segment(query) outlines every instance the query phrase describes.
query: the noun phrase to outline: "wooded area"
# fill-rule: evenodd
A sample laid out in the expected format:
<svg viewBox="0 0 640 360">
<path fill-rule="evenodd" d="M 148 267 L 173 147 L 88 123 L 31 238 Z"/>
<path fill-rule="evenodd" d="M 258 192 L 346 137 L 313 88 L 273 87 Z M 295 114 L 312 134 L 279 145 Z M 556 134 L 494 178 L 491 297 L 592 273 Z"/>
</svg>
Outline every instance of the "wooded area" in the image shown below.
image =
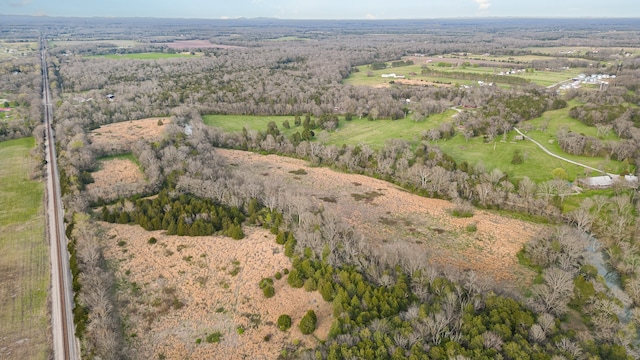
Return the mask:
<svg viewBox="0 0 640 360">
<path fill-rule="evenodd" d="M 99 221 L 137 224 L 147 230 L 165 229 L 168 234 L 191 236 L 221 234 L 242 241 L 244 225 L 268 228 L 293 262 L 286 280 L 290 286 L 320 293 L 333 307 L 334 321 L 327 339 L 314 349 L 297 349 L 282 358 L 457 359 L 545 359 L 578 358 L 627 359 L 639 357 L 640 293 L 640 262 L 637 183 L 617 182 L 611 189 L 578 194 L 561 168 L 539 183 L 527 177 L 514 178 L 500 169 L 462 161 L 442 150 L 439 143 L 460 136 L 494 144 L 505 140 L 512 129 L 533 130 L 530 120 L 543 118 L 551 111 L 566 109 L 571 118 L 596 129 L 597 137 L 560 128 L 554 136 L 564 153 L 622 161 L 632 173 L 640 164 L 640 98 L 636 91 L 640 76 L 639 34 L 636 20 L 595 20 L 587 25 L 577 20 L 334 21 L 235 20 L 216 22 L 170 21 L 171 26 L 160 27 L 156 19 L 133 19 L 126 25 L 99 18 L 92 28 L 54 18 L 37 20 L 51 52 L 48 66 L 55 102 L 55 133 L 74 275 L 77 326 L 84 353 L 105 359 L 128 358 L 132 350 L 121 329 L 125 321 L 112 291 L 117 282 L 103 258 Z M 306 159 L 311 165 L 384 179 L 418 195 L 451 200 L 460 216 L 473 216 L 474 206 L 550 224 L 549 229 L 524 247 L 519 261 L 537 274 L 529 293 L 507 292 L 473 272 L 431 266 L 411 248 L 370 247 L 355 225 L 346 223 L 340 215 L 314 205 L 290 184 L 273 184 L 264 176 L 241 177 L 215 151 L 219 147 Z M 346 85 L 345 80 L 361 66 L 397 71 L 423 56 L 488 54 L 505 65 L 532 54 L 549 57 L 516 65 L 525 69 L 581 68 L 585 74 L 616 74 L 607 87 L 577 87 L 563 92 L 516 76 L 496 86 L 426 85 L 391 82 L 382 87 Z M 0 97 L 6 96 L 12 111 L 10 121 L 0 122 L 0 139 L 33 135 L 42 145 L 39 62 L 35 56 L 0 59 Z M 424 121 L 451 108 L 457 109 L 451 120 L 416 135 L 416 141 L 389 138 L 380 150 L 366 144 L 332 146 L 324 140 L 354 118 L 376 121 Z M 169 116 L 161 141 L 143 139 L 118 145 L 93 143 L 89 132 L 106 124 Z M 102 157 L 131 153 L 144 173 L 145 182 L 87 191 Z M 201 116 L 215 114 L 252 115 L 286 115 L 292 120 L 234 133 L 205 125 Z M 618 294 L 588 261 L 584 233 L 598 237 L 612 269 L 620 275 Z M 166 44 L 180 40 L 205 40 L 220 47 L 191 48 L 184 57 L 151 59 L 107 58 L 100 55 L 151 52 L 167 54 L 177 51 Z M 581 55 L 549 55 L 531 48 L 583 46 L 586 38 L 593 50 Z M 14 41 L 22 25 L 8 20 L 3 39 Z M 298 325 L 303 334 L 314 332 L 316 319 L 311 315 Z M 460 71 L 452 79 L 479 81 L 481 77 Z M 535 166 L 514 153 L 513 164 Z M 424 67 L 421 76 L 446 75 Z M 261 286 L 266 297 L 273 296 L 273 286 Z M 135 41 L 132 47 L 120 47 L 115 41 Z M 292 326 L 284 317 L 281 331 Z M 501 75 L 491 74 L 489 80 L 499 82 Z"/>
</svg>

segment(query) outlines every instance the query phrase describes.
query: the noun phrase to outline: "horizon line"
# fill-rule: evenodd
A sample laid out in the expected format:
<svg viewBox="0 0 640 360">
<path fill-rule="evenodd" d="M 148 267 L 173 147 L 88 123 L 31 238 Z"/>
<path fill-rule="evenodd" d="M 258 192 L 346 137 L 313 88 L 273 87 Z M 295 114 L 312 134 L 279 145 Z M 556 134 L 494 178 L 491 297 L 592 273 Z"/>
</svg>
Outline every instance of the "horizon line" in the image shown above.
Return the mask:
<svg viewBox="0 0 640 360">
<path fill-rule="evenodd" d="M 183 17 L 141 16 L 106 16 L 102 15 L 84 16 L 35 15 L 21 14 L 8 14 L 0 13 L 0 16 L 17 17 L 47 18 L 70 19 L 94 19 L 98 18 L 103 19 L 160 19 L 165 20 L 169 19 L 182 20 L 255 20 L 310 21 L 372 21 L 393 20 L 397 21 L 408 20 L 489 20 L 512 19 L 549 20 L 578 20 L 582 19 L 623 20 L 640 20 L 640 17 L 592 16 L 578 16 L 574 17 L 568 16 L 524 16 L 520 15 L 504 16 L 488 16 L 440 17 L 408 18 L 288 18 L 270 17 L 266 16 L 262 17 L 226 17 L 228 16 L 203 18 L 199 17 Z"/>
</svg>

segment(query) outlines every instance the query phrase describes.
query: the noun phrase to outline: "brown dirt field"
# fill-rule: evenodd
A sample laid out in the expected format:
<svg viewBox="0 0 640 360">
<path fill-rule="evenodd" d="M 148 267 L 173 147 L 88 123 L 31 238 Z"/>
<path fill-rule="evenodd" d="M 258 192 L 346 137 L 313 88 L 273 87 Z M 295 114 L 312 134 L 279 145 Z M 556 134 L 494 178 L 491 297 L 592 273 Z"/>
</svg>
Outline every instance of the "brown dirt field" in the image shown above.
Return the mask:
<svg viewBox="0 0 640 360">
<path fill-rule="evenodd" d="M 110 148 L 115 149 L 120 149 L 124 147 L 129 147 L 130 144 L 140 139 L 152 141 L 158 140 L 162 137 L 162 133 L 166 125 L 170 123 L 170 118 L 150 118 L 146 119 L 136 120 L 114 123 L 102 126 L 90 133 L 90 138 L 93 144 L 106 149 Z M 162 120 L 164 125 L 158 125 L 158 120 Z"/>
<path fill-rule="evenodd" d="M 166 359 L 275 359 L 283 348 L 295 346 L 291 345 L 296 339 L 301 341 L 300 346 L 313 346 L 317 340 L 311 335 L 302 335 L 297 326 L 307 310 L 314 309 L 318 318 L 318 327 L 313 335 L 321 339 L 326 338 L 332 321 L 332 307 L 316 292 L 309 293 L 302 289 L 293 289 L 286 282 L 286 275 L 280 280 L 274 280 L 275 296 L 267 300 L 258 285 L 261 278 L 268 277 L 291 266 L 291 262 L 283 253 L 283 246 L 275 244 L 275 236 L 260 228 L 245 228 L 246 238 L 238 241 L 223 237 L 182 237 L 165 235 L 163 231 L 148 232 L 138 226 L 101 223 L 106 230 L 107 239 L 104 254 L 107 261 L 115 265 L 117 277 L 123 280 L 118 293 L 121 314 L 128 320 L 126 332 L 130 337 L 131 358 L 158 359 L 162 353 Z M 275 324 L 280 314 L 289 314 L 292 319 L 292 328 L 286 332 L 280 331 Z M 220 343 L 206 343 L 206 336 L 219 330 L 223 336 Z M 245 327 L 244 334 L 238 334 L 237 326 Z M 147 243 L 151 236 L 158 240 L 156 244 Z M 178 309 L 173 305 L 178 301 L 184 305 Z M 263 339 L 268 335 L 272 336 L 268 342 Z M 195 343 L 198 338 L 203 339 L 200 344 Z"/>
<path fill-rule="evenodd" d="M 113 159 L 105 161 L 101 161 L 100 165 L 100 169 L 92 173 L 94 183 L 87 185 L 87 190 L 91 190 L 94 188 L 109 188 L 118 183 L 125 183 L 129 184 L 133 183 L 144 182 L 144 175 L 140 170 L 137 164 L 127 159 Z"/>
<path fill-rule="evenodd" d="M 218 149 L 218 153 L 246 177 L 261 174 L 270 178 L 272 182 L 309 196 L 317 204 L 343 215 L 343 219 L 353 226 L 370 240 L 372 246 L 402 246 L 407 244 L 416 245 L 426 256 L 431 264 L 441 267 L 454 266 L 461 270 L 472 270 L 493 283 L 510 289 L 527 287 L 534 274 L 518 264 L 516 253 L 544 226 L 498 215 L 490 211 L 476 210 L 472 218 L 455 218 L 448 212 L 454 207 L 453 203 L 443 200 L 426 198 L 412 194 L 390 183 L 364 176 L 337 172 L 326 168 L 310 167 L 302 160 L 270 155 L 265 156 L 248 152 Z M 471 223 L 477 224 L 477 232 L 466 232 L 466 226 Z M 366 200 L 357 200 L 354 195 L 365 196 L 374 192 L 379 193 Z M 306 171 L 307 175 L 297 175 L 289 172 L 301 169 Z"/>
<path fill-rule="evenodd" d="M 189 49 L 196 49 L 198 48 L 203 49 L 208 48 L 231 49 L 237 49 L 243 47 L 217 44 L 213 44 L 206 40 L 185 40 L 183 41 L 176 41 L 169 43 L 165 43 L 169 48 L 182 50 Z"/>
</svg>

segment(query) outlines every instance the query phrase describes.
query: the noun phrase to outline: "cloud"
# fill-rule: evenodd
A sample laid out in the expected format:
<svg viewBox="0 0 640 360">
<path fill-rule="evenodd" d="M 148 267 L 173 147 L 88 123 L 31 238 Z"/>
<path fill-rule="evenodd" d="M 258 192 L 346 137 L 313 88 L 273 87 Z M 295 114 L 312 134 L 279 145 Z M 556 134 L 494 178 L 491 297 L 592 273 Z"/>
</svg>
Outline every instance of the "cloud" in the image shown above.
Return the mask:
<svg viewBox="0 0 640 360">
<path fill-rule="evenodd" d="M 20 1 L 13 2 L 9 4 L 12 7 L 23 7 L 28 5 L 33 1 L 31 0 L 18 0 Z"/>
<path fill-rule="evenodd" d="M 488 1 L 490 0 L 473 0 L 474 2 L 478 4 L 480 12 L 481 11 L 488 10 L 488 9 L 491 5 L 492 4 Z"/>
<path fill-rule="evenodd" d="M 376 16 L 372 14 L 369 13 L 365 15 L 365 19 L 371 20 L 375 20 L 376 18 Z"/>
</svg>

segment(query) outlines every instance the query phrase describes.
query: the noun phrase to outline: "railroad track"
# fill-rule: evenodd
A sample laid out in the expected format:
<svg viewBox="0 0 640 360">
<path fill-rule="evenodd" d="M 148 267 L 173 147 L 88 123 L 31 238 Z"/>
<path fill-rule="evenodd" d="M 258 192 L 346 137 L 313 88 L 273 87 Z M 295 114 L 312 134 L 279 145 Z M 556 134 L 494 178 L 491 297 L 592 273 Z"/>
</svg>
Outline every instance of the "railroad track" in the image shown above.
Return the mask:
<svg viewBox="0 0 640 360">
<path fill-rule="evenodd" d="M 53 113 L 48 75 L 46 63 L 46 51 L 45 40 L 41 36 L 40 45 L 42 76 L 44 118 L 46 143 L 45 144 L 47 164 L 47 216 L 51 261 L 52 289 L 52 323 L 54 359 L 69 360 L 80 359 L 73 318 L 72 284 L 66 236 L 64 229 L 61 195 L 56 153 L 52 127 Z"/>
</svg>

